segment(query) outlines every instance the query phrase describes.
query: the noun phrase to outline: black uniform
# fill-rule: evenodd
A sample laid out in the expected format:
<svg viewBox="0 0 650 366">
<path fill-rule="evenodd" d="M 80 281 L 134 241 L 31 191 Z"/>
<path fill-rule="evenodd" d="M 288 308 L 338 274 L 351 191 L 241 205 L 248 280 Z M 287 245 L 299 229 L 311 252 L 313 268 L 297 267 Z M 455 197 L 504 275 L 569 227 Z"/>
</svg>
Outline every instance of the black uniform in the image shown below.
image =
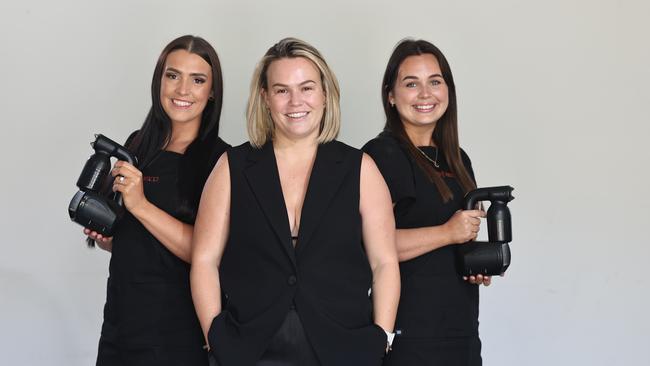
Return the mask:
<svg viewBox="0 0 650 366">
<path fill-rule="evenodd" d="M 372 286 L 372 271 L 363 247 L 359 201 L 361 152 L 337 141 L 319 144 L 303 205 L 297 242 L 294 249 L 272 143 L 257 149 L 246 143 L 229 151 L 231 199 L 229 236 L 220 267 L 220 278 L 225 300 L 222 312 L 214 318 L 208 334 L 211 348 L 221 366 L 286 365 L 361 366 L 380 365 L 386 343 L 386 334 L 372 320 L 372 303 L 367 291 Z"/>
<path fill-rule="evenodd" d="M 192 302 L 189 281 L 189 264 L 178 258 L 166 248 L 133 216 L 127 212 L 118 226 L 114 236 L 102 330 L 97 361 L 97 365 L 208 365 L 207 352 L 201 348 L 205 342 Z M 151 203 L 181 221 L 185 215 L 181 215 L 178 181 L 183 162 L 183 155 L 162 150 L 152 163 L 143 170 L 144 194 Z M 218 139 L 213 155 L 207 164 L 213 165 L 228 145 Z"/>
<path fill-rule="evenodd" d="M 397 336 L 392 350 L 383 364 L 404 366 L 413 365 L 481 365 L 480 349 L 481 345 L 478 335 L 478 286 L 470 284 L 459 275 L 456 259 L 456 245 L 448 245 L 400 263 L 401 279 L 401 295 L 396 324 Z M 427 177 L 392 134 L 385 132 L 362 147 L 375 161 L 388 185 L 392 198 L 397 230 L 442 225 L 459 209 L 463 209 L 462 204 L 464 193 L 458 181 L 450 172 L 444 154 L 440 150 L 437 156 L 438 170 L 453 193 L 453 198 L 445 204 L 435 185 Z M 473 179 L 471 163 L 465 152 L 461 150 L 462 161 Z M 420 147 L 432 160 L 436 159 L 436 147 Z"/>
</svg>

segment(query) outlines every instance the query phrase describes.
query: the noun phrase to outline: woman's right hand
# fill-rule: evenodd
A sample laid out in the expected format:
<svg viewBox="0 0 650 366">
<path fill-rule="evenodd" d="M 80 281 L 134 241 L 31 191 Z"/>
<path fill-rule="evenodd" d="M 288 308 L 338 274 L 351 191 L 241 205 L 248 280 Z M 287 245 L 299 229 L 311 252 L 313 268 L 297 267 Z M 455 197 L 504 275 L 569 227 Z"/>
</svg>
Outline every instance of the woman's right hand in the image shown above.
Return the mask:
<svg viewBox="0 0 650 366">
<path fill-rule="evenodd" d="M 112 237 L 106 237 L 88 228 L 84 228 L 83 232 L 86 235 L 93 240 L 94 240 L 97 245 L 102 249 L 110 252 L 112 249 Z"/>
<path fill-rule="evenodd" d="M 444 225 L 447 230 L 451 243 L 456 244 L 461 244 L 476 239 L 478 233 L 480 229 L 480 218 L 486 217 L 486 213 L 482 210 L 457 210 L 454 214 Z"/>
</svg>

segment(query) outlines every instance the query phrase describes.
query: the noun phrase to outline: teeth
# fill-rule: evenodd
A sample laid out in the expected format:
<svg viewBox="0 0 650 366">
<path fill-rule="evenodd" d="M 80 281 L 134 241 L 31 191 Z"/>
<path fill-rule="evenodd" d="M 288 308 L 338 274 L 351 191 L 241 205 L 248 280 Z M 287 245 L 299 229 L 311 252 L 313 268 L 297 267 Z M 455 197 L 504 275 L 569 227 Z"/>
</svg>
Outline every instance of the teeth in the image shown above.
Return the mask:
<svg viewBox="0 0 650 366">
<path fill-rule="evenodd" d="M 298 112 L 294 113 L 288 113 L 287 116 L 291 118 L 299 118 L 303 117 L 307 115 L 307 112 Z"/>
<path fill-rule="evenodd" d="M 173 104 L 174 104 L 181 107 L 187 107 L 191 105 L 192 103 L 190 102 L 173 99 L 172 100 Z"/>
<path fill-rule="evenodd" d="M 414 107 L 419 110 L 428 110 L 433 108 L 435 106 L 432 104 L 428 104 L 430 105 L 415 105 Z"/>
</svg>

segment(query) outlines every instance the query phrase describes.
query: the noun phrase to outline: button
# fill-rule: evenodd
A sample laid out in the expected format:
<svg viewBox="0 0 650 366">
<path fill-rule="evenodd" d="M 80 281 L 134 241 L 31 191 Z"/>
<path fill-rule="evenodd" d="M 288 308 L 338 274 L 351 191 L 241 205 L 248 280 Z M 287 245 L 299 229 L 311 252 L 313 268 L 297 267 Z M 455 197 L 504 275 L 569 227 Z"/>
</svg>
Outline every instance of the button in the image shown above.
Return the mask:
<svg viewBox="0 0 650 366">
<path fill-rule="evenodd" d="M 292 286 L 296 284 L 297 280 L 296 276 L 294 275 L 292 275 L 288 277 L 287 282 L 290 286 Z"/>
</svg>

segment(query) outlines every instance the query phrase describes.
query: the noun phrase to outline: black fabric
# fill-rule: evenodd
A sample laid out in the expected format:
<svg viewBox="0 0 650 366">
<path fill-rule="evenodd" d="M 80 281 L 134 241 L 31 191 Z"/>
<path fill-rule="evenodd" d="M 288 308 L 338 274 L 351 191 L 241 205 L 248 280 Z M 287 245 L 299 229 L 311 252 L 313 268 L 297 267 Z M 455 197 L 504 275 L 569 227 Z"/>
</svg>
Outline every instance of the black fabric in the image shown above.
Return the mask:
<svg viewBox="0 0 650 366">
<path fill-rule="evenodd" d="M 226 300 L 222 311 L 213 321 L 208 334 L 211 348 L 221 366 L 252 366 L 261 358 L 293 305 L 303 324 L 306 335 L 322 366 L 379 365 L 384 352 L 386 335 L 372 320 L 372 304 L 368 294 L 372 281 L 372 274 L 362 243 L 359 195 L 361 152 L 338 141 L 319 145 L 302 210 L 300 228 L 295 250 L 293 246 L 272 143 L 268 143 L 259 150 L 246 143 L 228 152 L 231 182 L 231 200 L 229 236 L 220 267 L 220 280 Z"/>
<path fill-rule="evenodd" d="M 308 339 L 299 316 L 295 309 L 291 309 L 287 314 L 285 319 L 281 326 L 276 333 L 271 339 L 268 346 L 260 359 L 256 362 L 255 366 L 320 366 L 318 359 Z"/>
<path fill-rule="evenodd" d="M 429 338 L 403 338 L 399 337 L 395 340 L 392 351 L 388 353 L 383 366 L 406 366 L 410 365 L 427 366 L 474 366 L 482 364 L 481 353 L 481 340 L 476 336 L 471 337 Z"/>
<path fill-rule="evenodd" d="M 103 339 L 99 343 L 98 359 L 96 365 L 101 366 L 168 366 L 191 365 L 208 365 L 208 354 L 205 350 L 194 347 L 149 346 L 143 347 L 131 347 L 121 346 Z"/>
<path fill-rule="evenodd" d="M 130 359 L 127 350 L 137 349 L 151 354 L 162 348 L 168 352 L 164 358 L 179 361 L 170 364 L 207 364 L 207 356 L 199 363 L 193 363 L 194 355 L 185 362 L 169 354 L 172 350 L 179 349 L 178 358 L 187 351 L 189 356 L 194 351 L 206 354 L 202 349 L 204 342 L 201 329 L 192 303 L 189 282 L 189 264 L 178 258 L 166 248 L 133 216 L 127 212 L 117 227 L 113 240 L 103 324 L 100 344 L 110 344 L 116 347 L 125 363 Z M 162 150 L 156 159 L 143 171 L 144 194 L 152 204 L 180 220 L 178 209 L 178 175 L 183 163 L 182 155 Z M 108 354 L 100 348 L 98 355 L 98 365 L 109 364 L 103 357 Z M 219 156 L 228 146 L 222 142 Z"/>
<path fill-rule="evenodd" d="M 478 286 L 470 284 L 459 275 L 456 257 L 457 245 L 448 245 L 400 263 L 401 279 L 401 295 L 396 324 L 397 338 L 430 338 L 449 339 L 453 337 L 478 337 L 478 321 L 479 309 Z M 462 208 L 463 190 L 456 178 L 450 173 L 446 159 L 442 151 L 438 152 L 437 158 L 440 168 L 438 170 L 453 193 L 453 199 L 444 203 L 437 189 L 394 136 L 385 132 L 363 146 L 363 150 L 373 158 L 386 181 L 393 197 L 395 219 L 397 229 L 415 228 L 442 225 L 458 210 Z M 472 177 L 474 177 L 469 157 L 461 150 L 462 161 Z M 421 147 L 422 151 L 432 159 L 436 159 L 436 148 L 432 147 Z"/>
</svg>

